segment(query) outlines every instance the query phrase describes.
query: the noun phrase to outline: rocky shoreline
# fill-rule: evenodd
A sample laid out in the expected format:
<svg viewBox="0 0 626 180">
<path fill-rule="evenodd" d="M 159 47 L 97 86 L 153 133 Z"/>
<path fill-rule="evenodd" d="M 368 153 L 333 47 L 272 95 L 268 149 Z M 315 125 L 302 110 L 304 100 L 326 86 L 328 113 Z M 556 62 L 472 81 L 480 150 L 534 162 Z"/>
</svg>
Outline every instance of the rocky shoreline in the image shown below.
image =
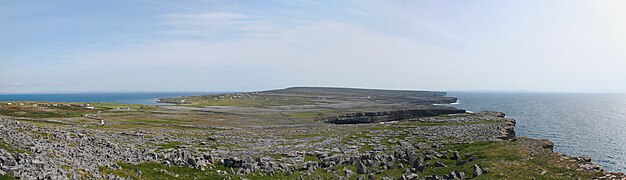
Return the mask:
<svg viewBox="0 0 626 180">
<path fill-rule="evenodd" d="M 336 175 L 337 179 L 353 177 L 364 178 L 378 177 L 382 170 L 391 169 L 401 169 L 403 173 L 400 179 L 463 179 L 479 176 L 487 171 L 476 164 L 473 172 L 463 172 L 453 171 L 446 174 L 423 177 L 419 175 L 428 167 L 433 168 L 451 166 L 440 161 L 430 163 L 425 161 L 439 159 L 454 160 L 455 164 L 470 163 L 477 157 L 457 151 L 450 152 L 432 150 L 439 146 L 444 146 L 445 142 L 431 144 L 427 142 L 438 142 L 442 139 L 454 138 L 454 142 L 472 142 L 490 140 L 501 140 L 510 141 L 516 139 L 514 133 L 514 120 L 509 120 L 494 124 L 473 124 L 469 127 L 449 126 L 417 126 L 412 128 L 413 136 L 427 138 L 426 142 L 414 144 L 402 141 L 389 148 L 374 148 L 370 151 L 360 152 L 354 147 L 367 141 L 359 139 L 337 149 L 340 153 L 328 148 L 333 146 L 332 139 L 322 141 L 317 145 L 290 150 L 279 148 L 274 149 L 270 148 L 257 152 L 218 150 L 203 152 L 196 148 L 183 147 L 161 152 L 158 147 L 139 148 L 146 144 L 155 144 L 169 138 L 165 136 L 150 137 L 148 132 L 128 132 L 112 133 L 98 130 L 82 129 L 77 127 L 51 128 L 39 127 L 24 121 L 17 121 L 10 117 L 0 117 L 1 138 L 8 144 L 23 151 L 12 152 L 0 149 L 0 173 L 24 179 L 126 179 L 112 174 L 102 174 L 102 168 L 116 170 L 120 168 L 119 163 L 135 164 L 149 162 L 157 162 L 164 165 L 187 167 L 208 171 L 213 170 L 219 175 L 274 174 L 283 173 L 306 172 L 301 175 L 305 177 L 318 169 L 326 171 L 338 171 L 332 167 L 347 166 L 356 166 L 356 172 L 349 169 L 340 169 L 345 176 Z M 562 155 L 564 159 L 570 159 L 580 163 L 580 171 L 602 172 L 601 168 L 592 164 L 588 158 L 572 158 Z M 458 117 L 468 123 L 498 117 L 498 113 L 484 113 L 477 119 Z M 529 149 L 552 151 L 553 144 L 544 140 Z M 378 138 L 397 132 L 382 130 L 374 130 Z M 413 121 L 430 122 L 443 121 L 441 118 L 413 119 Z M 279 160 L 263 155 L 273 153 L 283 155 Z M 227 134 L 216 134 L 206 140 L 221 139 Z M 614 179 L 624 178 L 620 173 L 606 174 Z M 305 161 L 306 157 L 315 157 L 318 161 Z M 379 146 L 384 143 L 379 141 L 370 146 Z M 227 170 L 221 170 L 216 166 L 225 167 Z M 272 153 L 259 153 L 263 151 L 271 151 Z M 415 150 L 424 150 L 421 154 Z M 412 126 L 410 123 L 402 126 Z M 537 140 L 526 139 L 532 142 Z M 183 141 L 190 139 L 177 139 Z M 371 141 L 376 141 L 376 137 Z"/>
<path fill-rule="evenodd" d="M 95 104 L 95 109 L 86 110 L 79 107 L 37 107 L 25 102 L 20 105 L 0 106 L 2 113 L 11 116 L 0 116 L 0 179 L 259 179 L 521 179 L 626 179 L 622 173 L 606 173 L 588 158 L 567 156 L 553 152 L 553 145 L 550 141 L 515 137 L 515 121 L 498 112 L 467 113 L 463 110 L 430 105 L 435 102 L 457 101 L 440 92 L 367 90 L 336 88 L 291 88 L 283 90 L 247 93 L 174 98 L 187 102 L 181 105 L 156 107 L 116 104 Z"/>
</svg>

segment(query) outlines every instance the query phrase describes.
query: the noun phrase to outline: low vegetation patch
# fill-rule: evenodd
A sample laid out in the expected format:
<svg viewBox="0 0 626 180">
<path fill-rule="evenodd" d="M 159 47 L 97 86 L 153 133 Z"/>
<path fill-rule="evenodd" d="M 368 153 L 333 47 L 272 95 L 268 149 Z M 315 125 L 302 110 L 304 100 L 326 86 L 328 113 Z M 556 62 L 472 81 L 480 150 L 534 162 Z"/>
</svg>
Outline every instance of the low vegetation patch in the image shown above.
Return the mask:
<svg viewBox="0 0 626 180">
<path fill-rule="evenodd" d="M 84 114 L 92 113 L 96 113 L 98 111 L 93 110 L 74 108 L 58 108 L 38 107 L 16 106 L 2 106 L 0 109 L 0 115 L 13 116 L 17 117 L 40 118 L 57 118 L 76 117 L 80 117 Z"/>
<path fill-rule="evenodd" d="M 8 144 L 2 139 L 0 139 L 0 149 L 2 149 L 10 153 L 27 153 L 27 152 L 21 149 L 15 147 Z"/>
<path fill-rule="evenodd" d="M 442 175 L 452 171 L 462 171 L 471 177 L 474 163 L 486 169 L 487 173 L 476 179 L 530 179 L 534 178 L 539 179 L 589 179 L 599 176 L 599 173 L 589 173 L 576 170 L 578 165 L 574 162 L 560 160 L 561 157 L 553 153 L 532 154 L 523 148 L 520 148 L 520 141 L 497 141 L 495 142 L 480 142 L 465 144 L 452 145 L 438 150 L 439 151 L 447 152 L 460 151 L 462 156 L 469 154 L 476 157 L 476 160 L 459 164 L 456 161 L 448 159 L 435 159 L 427 161 L 431 164 L 423 173 L 425 175 Z M 447 165 L 449 167 L 434 167 L 432 166 L 437 160 Z M 448 156 L 452 156 L 451 152 Z"/>
<path fill-rule="evenodd" d="M 149 162 L 145 163 L 136 164 L 122 163 L 117 163 L 121 168 L 118 170 L 114 170 L 103 167 L 98 168 L 102 174 L 111 174 L 122 177 L 133 179 L 197 179 L 195 178 L 204 179 L 208 179 L 215 178 L 217 174 L 213 174 L 208 171 L 204 171 L 187 167 L 170 166 L 166 166 L 155 162 Z"/>
<path fill-rule="evenodd" d="M 14 177 L 7 174 L 3 175 L 0 175 L 0 180 L 15 180 L 15 178 Z"/>
<path fill-rule="evenodd" d="M 324 104 L 323 102 L 317 101 L 311 98 L 302 97 L 298 97 L 266 95 L 257 95 L 253 93 L 248 93 L 244 94 L 231 94 L 217 95 L 195 96 L 172 98 L 168 98 L 162 99 L 163 102 L 180 104 L 184 105 L 199 106 L 224 106 L 247 107 L 257 107 L 280 106 L 297 105 L 301 105 Z"/>
</svg>

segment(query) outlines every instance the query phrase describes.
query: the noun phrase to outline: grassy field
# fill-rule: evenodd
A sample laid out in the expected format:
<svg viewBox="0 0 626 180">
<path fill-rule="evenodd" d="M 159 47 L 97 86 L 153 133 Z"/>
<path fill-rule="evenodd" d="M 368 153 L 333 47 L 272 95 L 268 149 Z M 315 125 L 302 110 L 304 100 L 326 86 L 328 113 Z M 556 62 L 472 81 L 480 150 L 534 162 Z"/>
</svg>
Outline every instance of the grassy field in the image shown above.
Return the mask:
<svg viewBox="0 0 626 180">
<path fill-rule="evenodd" d="M 40 102 L 13 102 L 11 106 L 1 102 L 0 109 L 0 115 L 31 118 L 65 118 L 80 117 L 86 114 L 94 114 L 100 112 L 121 112 L 119 111 L 114 111 L 117 109 L 126 108 L 131 111 L 148 111 L 158 109 L 154 106 L 151 106 L 135 104 L 104 103 L 42 103 L 45 104 L 56 105 L 54 106 L 41 106 L 36 104 L 43 104 Z M 94 109 L 90 109 L 83 107 L 65 106 L 63 105 L 89 104 L 94 107 Z"/>
<path fill-rule="evenodd" d="M 440 174 L 452 171 L 462 171 L 471 176 L 474 163 L 484 168 L 489 172 L 476 179 L 530 179 L 534 177 L 540 179 L 590 179 L 601 174 L 598 173 L 589 173 L 576 170 L 577 166 L 574 162 L 562 160 L 560 156 L 550 152 L 536 154 L 532 154 L 529 150 L 522 147 L 523 141 L 500 141 L 496 142 L 480 142 L 469 144 L 460 144 L 451 146 L 444 149 L 440 149 L 440 151 L 458 151 L 462 154 L 473 154 L 477 159 L 472 162 L 468 162 L 462 165 L 456 165 L 453 160 L 445 160 L 439 159 L 427 161 L 431 164 L 438 160 L 448 165 L 448 167 L 434 168 L 430 167 L 425 170 L 423 174 Z"/>
<path fill-rule="evenodd" d="M 90 110 L 83 108 L 80 109 L 76 108 L 60 108 L 38 107 L 16 106 L 2 106 L 0 109 L 0 115 L 13 116 L 17 117 L 40 118 L 61 118 L 76 117 L 80 117 L 86 114 L 93 113 L 97 113 L 97 110 Z"/>
<path fill-rule="evenodd" d="M 3 175 L 0 175 L 0 180 L 15 180 L 15 178 L 7 174 Z"/>
<path fill-rule="evenodd" d="M 247 94 L 236 94 L 216 95 L 198 96 L 194 96 L 174 98 L 163 99 L 168 102 L 181 102 L 182 99 L 185 102 L 181 105 L 196 106 L 224 106 L 247 107 L 261 107 L 278 106 L 301 105 L 305 105 L 324 104 L 325 102 L 320 101 L 313 98 L 293 96 L 285 96 L 263 95 L 258 95 L 251 93 Z"/>
</svg>

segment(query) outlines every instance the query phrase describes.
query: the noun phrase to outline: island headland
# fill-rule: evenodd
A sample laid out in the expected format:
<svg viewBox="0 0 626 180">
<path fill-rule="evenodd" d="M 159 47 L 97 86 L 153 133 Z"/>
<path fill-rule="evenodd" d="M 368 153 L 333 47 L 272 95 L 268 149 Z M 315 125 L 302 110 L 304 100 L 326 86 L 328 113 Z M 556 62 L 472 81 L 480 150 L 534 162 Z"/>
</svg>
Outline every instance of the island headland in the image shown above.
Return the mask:
<svg viewBox="0 0 626 180">
<path fill-rule="evenodd" d="M 0 179 L 624 179 L 624 174 L 605 172 L 585 157 L 570 157 L 553 151 L 554 144 L 546 140 L 517 137 L 515 133 L 515 120 L 508 118 L 501 112 L 468 113 L 464 110 L 434 104 L 455 103 L 457 99 L 440 92 L 313 87 L 296 87 L 277 90 L 169 98 L 159 99 L 160 102 L 172 104 L 155 106 L 131 104 L 103 103 L 2 102 L 0 108 Z"/>
</svg>

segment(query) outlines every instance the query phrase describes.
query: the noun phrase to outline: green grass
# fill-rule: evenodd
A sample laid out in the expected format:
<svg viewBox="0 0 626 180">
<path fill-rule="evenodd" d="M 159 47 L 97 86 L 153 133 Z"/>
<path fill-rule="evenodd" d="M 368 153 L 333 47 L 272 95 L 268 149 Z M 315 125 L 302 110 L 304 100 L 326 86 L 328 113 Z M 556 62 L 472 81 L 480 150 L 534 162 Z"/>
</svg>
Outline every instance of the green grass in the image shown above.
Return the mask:
<svg viewBox="0 0 626 180">
<path fill-rule="evenodd" d="M 293 113 L 290 113 L 286 115 L 291 118 L 302 119 L 310 119 L 319 117 L 323 115 L 321 112 L 297 112 Z"/>
<path fill-rule="evenodd" d="M 305 179 L 313 179 L 319 177 L 323 179 L 332 179 L 333 173 L 331 172 L 327 173 L 320 169 L 314 171 L 309 177 L 302 171 L 297 171 L 290 175 L 281 172 L 277 172 L 272 176 L 260 173 L 255 173 L 244 175 L 219 175 L 216 170 L 230 172 L 230 168 L 225 167 L 221 165 L 217 165 L 212 169 L 208 169 L 204 171 L 187 167 L 168 166 L 160 164 L 156 162 L 148 162 L 139 164 L 117 163 L 122 167 L 118 170 L 113 170 L 103 167 L 98 168 L 102 174 L 111 174 L 132 179 L 163 179 L 186 180 L 197 179 L 201 180 L 208 179 L 246 179 L 255 180 L 288 179 L 296 179 L 301 176 L 305 177 Z M 354 173 L 356 171 L 356 167 L 343 166 L 339 166 L 335 168 L 340 171 L 339 175 L 343 175 L 343 168 L 351 169 Z M 175 177 L 177 173 L 179 177 Z M 141 175 L 138 174 L 141 170 Z"/>
<path fill-rule="evenodd" d="M 23 150 L 12 146 L 8 144 L 2 139 L 0 137 L 0 149 L 4 149 L 6 151 L 10 153 L 27 153 L 27 152 Z"/>
<path fill-rule="evenodd" d="M 324 110 L 309 111 L 303 112 L 294 112 L 285 114 L 290 118 L 299 119 L 311 119 L 327 117 L 332 116 L 336 116 L 340 114 L 338 111 L 326 109 L 322 109 Z"/>
<path fill-rule="evenodd" d="M 196 106 L 224 106 L 247 107 L 263 107 L 274 106 L 297 105 L 302 105 L 319 104 L 323 102 L 315 101 L 309 98 L 301 97 L 282 96 L 266 95 L 253 95 L 251 96 L 245 95 L 241 97 L 232 94 L 230 95 L 218 95 L 196 96 L 183 97 L 171 98 L 165 98 L 166 101 L 174 102 L 178 102 L 184 99 L 186 103 L 181 105 Z"/>
<path fill-rule="evenodd" d="M 117 170 L 113 170 L 102 167 L 98 168 L 102 174 L 111 174 L 132 179 L 194 179 L 197 177 L 201 179 L 210 179 L 220 177 L 216 175 L 218 174 L 213 174 L 208 171 L 204 171 L 187 167 L 170 166 L 166 166 L 155 162 L 148 162 L 135 165 L 126 163 L 118 163 L 122 169 Z M 175 175 L 178 174 L 178 177 Z"/>
<path fill-rule="evenodd" d="M 284 157 L 286 157 L 281 154 L 270 154 L 269 156 L 276 160 L 278 160 Z"/>
<path fill-rule="evenodd" d="M 172 125 L 179 124 L 180 122 L 180 120 L 168 119 L 136 119 L 132 120 L 128 120 L 128 122 L 133 123 L 143 123 L 148 124 L 165 125 Z"/>
<path fill-rule="evenodd" d="M 82 114 L 92 113 L 96 111 L 66 111 L 68 110 L 62 111 L 40 111 L 31 109 L 21 108 L 15 108 L 13 107 L 7 108 L 4 107 L 0 109 L 0 114 L 2 115 L 19 117 L 36 118 L 59 118 L 76 117 L 80 117 L 84 115 Z"/>
<path fill-rule="evenodd" d="M 373 150 L 373 147 L 367 144 L 366 144 L 362 146 L 361 146 L 359 150 L 359 152 L 363 153 Z"/>
<path fill-rule="evenodd" d="M 102 167 L 98 168 L 102 174 L 111 174 L 132 179 L 169 179 L 182 180 L 201 179 L 199 180 L 208 179 L 274 179 L 293 179 L 301 175 L 298 173 L 287 176 L 281 173 L 277 173 L 273 176 L 269 176 L 265 174 L 255 173 L 241 176 L 233 175 L 219 175 L 216 170 L 230 172 L 230 168 L 225 167 L 221 165 L 216 165 L 214 169 L 206 170 L 204 171 L 187 167 L 168 166 L 153 162 L 135 164 L 119 163 L 121 169 L 117 170 L 113 170 Z M 322 177 L 331 177 L 332 174 L 325 174 L 320 171 L 319 175 L 325 175 Z M 138 174 L 141 170 L 141 175 Z"/>
<path fill-rule="evenodd" d="M 155 110 L 158 108 L 155 106 L 146 105 L 138 104 L 131 104 L 113 103 L 88 103 L 91 105 L 97 108 L 98 109 L 109 109 L 122 108 L 126 108 L 138 110 Z"/>
<path fill-rule="evenodd" d="M 552 153 L 542 154 L 531 156 L 529 152 L 518 146 L 519 142 L 513 141 L 499 141 L 495 142 L 478 142 L 474 143 L 453 145 L 438 151 L 460 151 L 462 156 L 468 153 L 474 155 L 477 159 L 472 162 L 468 162 L 462 165 L 456 165 L 455 161 L 447 159 L 437 159 L 426 161 L 431 164 L 422 174 L 427 175 L 437 174 L 441 176 L 451 171 L 462 171 L 471 177 L 473 170 L 473 165 L 476 164 L 487 169 L 488 173 L 476 179 L 530 179 L 534 177 L 540 179 L 574 179 L 578 178 L 585 179 L 590 179 L 599 175 L 594 173 L 586 173 L 576 170 L 575 163 L 564 161 L 560 161 L 560 157 Z M 439 167 L 435 168 L 432 166 L 436 161 L 440 161 L 449 167 Z M 544 175 L 540 175 L 543 170 L 548 172 Z M 448 152 L 448 156 L 453 155 Z"/>
<path fill-rule="evenodd" d="M 3 175 L 0 175 L 0 180 L 15 180 L 15 178 L 14 177 L 7 174 Z"/>
<path fill-rule="evenodd" d="M 32 106 L 38 103 L 45 103 L 43 102 L 16 102 L 15 104 L 23 103 L 25 105 L 0 105 L 0 115 L 13 116 L 17 117 L 38 118 L 63 118 L 80 117 L 86 114 L 93 114 L 98 113 L 98 111 L 108 112 L 109 110 L 117 108 L 129 108 L 132 110 L 148 111 L 149 110 L 156 110 L 157 106 L 153 106 L 134 104 L 104 103 L 84 103 L 80 102 L 70 103 L 48 103 L 51 104 L 59 104 L 59 106 L 42 106 L 34 107 Z M 83 107 L 63 106 L 63 104 L 89 104 L 95 107 L 95 109 L 87 109 Z M 116 112 L 115 110 L 110 112 Z"/>
<path fill-rule="evenodd" d="M 321 162 L 321 161 L 318 157 L 309 155 L 305 155 L 304 157 L 304 161 L 310 161 Z"/>
</svg>

